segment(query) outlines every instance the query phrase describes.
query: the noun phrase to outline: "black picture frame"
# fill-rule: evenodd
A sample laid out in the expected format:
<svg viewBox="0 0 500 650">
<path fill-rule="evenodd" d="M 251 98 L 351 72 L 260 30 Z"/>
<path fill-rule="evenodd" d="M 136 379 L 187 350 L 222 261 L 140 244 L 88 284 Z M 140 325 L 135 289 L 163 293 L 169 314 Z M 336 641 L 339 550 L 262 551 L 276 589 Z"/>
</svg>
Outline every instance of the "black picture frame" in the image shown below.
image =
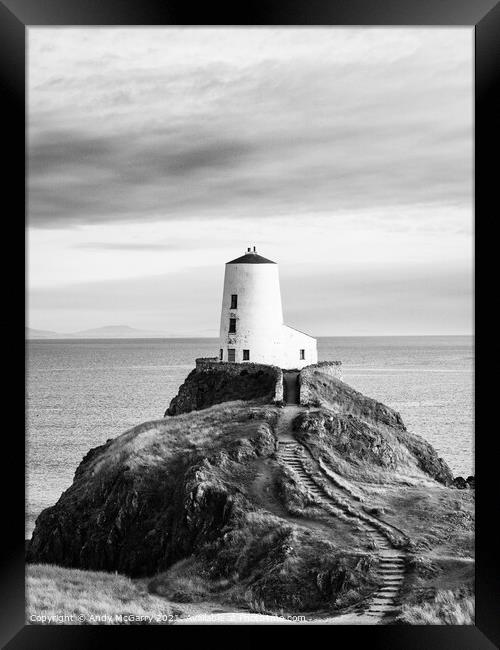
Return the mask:
<svg viewBox="0 0 500 650">
<path fill-rule="evenodd" d="M 494 378 L 498 336 L 492 296 L 498 295 L 495 282 L 497 201 L 494 195 L 498 183 L 499 103 L 494 97 L 500 65 L 500 4 L 494 0 L 266 0 L 226 5 L 207 3 L 195 8 L 186 2 L 163 0 L 0 0 L 0 78 L 2 98 L 4 146 L 8 147 L 7 166 L 4 172 L 4 201 L 11 206 L 3 219 L 11 228 L 8 244 L 9 252 L 19 242 L 18 265 L 24 255 L 25 173 L 25 37 L 27 27 L 43 25 L 287 25 L 471 26 L 475 32 L 475 328 L 480 334 L 475 343 L 475 405 L 477 504 L 476 542 L 476 626 L 334 626 L 327 630 L 331 642 L 371 648 L 480 650 L 498 647 L 500 639 L 499 576 L 497 557 L 500 545 L 495 534 L 498 492 L 495 469 L 498 461 L 498 435 L 489 416 L 495 410 L 496 382 L 487 375 L 490 368 Z M 23 394 L 24 376 L 9 380 L 13 395 L 4 402 L 4 410 L 15 411 L 14 422 L 3 432 L 3 462 L 14 470 L 11 479 L 3 471 L 3 536 L 6 548 L 0 558 L 2 597 L 0 635 L 2 646 L 11 650 L 23 648 L 110 648 L 137 640 L 141 647 L 153 647 L 154 640 L 188 642 L 194 630 L 202 631 L 206 642 L 223 643 L 229 626 L 182 627 L 172 626 L 97 627 L 93 626 L 26 626 L 24 610 L 24 440 L 19 431 L 18 410 L 24 406 L 18 397 Z M 306 626 L 273 628 L 281 633 L 293 631 L 296 642 L 309 640 L 316 627 Z M 13 358 L 8 367 L 24 368 L 18 353 L 22 348 L 13 332 L 8 332 L 16 344 L 7 346 Z M 6 278 L 10 290 L 24 274 L 10 269 Z M 269 626 L 251 626 L 253 634 L 269 633 Z M 24 313 L 24 302 L 21 298 L 18 314 Z M 20 287 L 15 294 L 24 296 L 24 287 Z M 319 631 L 326 641 L 324 626 Z M 231 626 L 233 632 L 241 630 L 239 626 Z"/>
</svg>

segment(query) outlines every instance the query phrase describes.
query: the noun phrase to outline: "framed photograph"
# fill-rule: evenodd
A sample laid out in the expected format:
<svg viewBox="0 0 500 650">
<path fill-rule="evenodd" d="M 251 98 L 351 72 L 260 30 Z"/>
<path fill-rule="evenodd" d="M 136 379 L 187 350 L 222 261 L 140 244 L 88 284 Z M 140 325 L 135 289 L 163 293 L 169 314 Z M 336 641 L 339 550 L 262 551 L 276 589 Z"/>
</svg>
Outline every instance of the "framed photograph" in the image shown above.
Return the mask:
<svg viewBox="0 0 500 650">
<path fill-rule="evenodd" d="M 2 565 L 2 641 L 5 648 L 114 646 L 133 636 L 143 645 L 173 631 L 178 642 L 201 626 L 215 641 L 223 628 L 267 631 L 271 625 L 303 635 L 328 626 L 336 641 L 383 648 L 495 648 L 500 642 L 493 441 L 488 437 L 495 387 L 481 367 L 491 367 L 491 345 L 476 345 L 481 287 L 491 296 L 495 204 L 492 194 L 498 167 L 487 160 L 496 150 L 498 105 L 493 99 L 500 55 L 500 7 L 492 0 L 466 5 L 456 2 L 267 3 L 248 7 L 189 10 L 178 2 L 89 3 L 51 0 L 43 4 L 6 0 L 0 5 L 2 86 L 10 141 L 5 189 L 12 203 L 8 218 L 24 249 L 26 274 L 18 295 L 25 295 L 25 377 L 25 437 L 5 435 L 6 456 L 17 471 L 5 488 L 8 551 Z M 488 317 L 480 340 L 496 341 L 495 318 Z"/>
</svg>

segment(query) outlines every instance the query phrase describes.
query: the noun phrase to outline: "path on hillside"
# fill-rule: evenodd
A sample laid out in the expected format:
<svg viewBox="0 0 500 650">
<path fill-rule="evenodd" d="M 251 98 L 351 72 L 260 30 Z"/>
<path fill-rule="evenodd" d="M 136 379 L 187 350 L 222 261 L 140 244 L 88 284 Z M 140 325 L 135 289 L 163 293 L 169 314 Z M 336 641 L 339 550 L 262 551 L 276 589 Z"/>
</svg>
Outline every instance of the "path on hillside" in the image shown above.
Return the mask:
<svg viewBox="0 0 500 650">
<path fill-rule="evenodd" d="M 283 396 L 284 406 L 280 415 L 276 430 L 276 434 L 280 442 L 285 441 L 295 442 L 295 438 L 292 431 L 292 423 L 295 418 L 303 409 L 299 404 L 298 375 L 298 371 L 283 372 Z"/>
<path fill-rule="evenodd" d="M 339 624 L 371 624 L 380 623 L 383 618 L 397 609 L 396 601 L 404 579 L 405 567 L 405 554 L 394 548 L 387 533 L 392 527 L 359 509 L 359 504 L 351 492 L 334 481 L 323 472 L 322 476 L 328 479 L 328 493 L 308 470 L 303 460 L 311 458 L 305 448 L 295 439 L 292 429 L 292 423 L 295 418 L 304 408 L 299 405 L 297 379 L 298 373 L 284 372 L 284 406 L 276 430 L 278 441 L 278 459 L 290 469 L 307 489 L 314 501 L 332 516 L 339 517 L 353 525 L 360 532 L 364 534 L 370 539 L 378 553 L 379 560 L 378 575 L 381 579 L 381 586 L 377 592 L 353 613 L 317 620 L 318 623 Z"/>
</svg>

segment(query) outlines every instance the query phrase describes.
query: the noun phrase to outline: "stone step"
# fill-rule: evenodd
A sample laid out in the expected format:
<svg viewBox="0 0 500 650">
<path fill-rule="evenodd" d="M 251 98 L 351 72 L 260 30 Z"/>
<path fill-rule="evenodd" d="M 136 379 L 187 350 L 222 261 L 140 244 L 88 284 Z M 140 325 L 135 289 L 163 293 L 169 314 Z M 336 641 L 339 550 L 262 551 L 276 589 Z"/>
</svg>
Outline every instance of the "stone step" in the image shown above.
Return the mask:
<svg viewBox="0 0 500 650">
<path fill-rule="evenodd" d="M 378 569 L 378 573 L 379 575 L 390 576 L 400 576 L 404 574 L 404 572 L 401 568 L 401 570 L 393 569 Z"/>
<path fill-rule="evenodd" d="M 404 571 L 404 565 L 400 565 L 402 566 L 391 564 L 393 565 L 387 566 L 380 566 L 379 564 L 379 571 Z"/>
<path fill-rule="evenodd" d="M 393 611 L 395 608 L 393 604 L 385 604 L 378 606 L 370 607 L 367 611 L 380 614 L 386 612 Z"/>
<path fill-rule="evenodd" d="M 349 511 L 350 503 L 343 497 L 338 504 L 335 498 L 330 496 L 326 490 L 314 481 L 304 467 L 304 463 L 300 453 L 302 447 L 296 443 L 285 441 L 280 444 L 278 458 L 293 471 L 318 505 L 325 507 L 331 515 L 347 521 L 363 534 L 365 534 L 380 554 L 379 565 L 377 569 L 377 574 L 382 584 L 369 602 L 368 608 L 360 612 L 361 616 L 365 615 L 375 619 L 379 619 L 396 608 L 394 604 L 404 579 L 405 567 L 405 554 L 396 554 L 387 537 L 372 523 L 364 522 L 363 517 Z"/>
<path fill-rule="evenodd" d="M 404 577 L 405 576 L 402 575 L 398 576 L 383 576 L 383 583 L 387 585 L 399 584 L 403 581 Z"/>
<path fill-rule="evenodd" d="M 370 602 L 374 604 L 381 602 L 391 602 L 394 600 L 395 594 L 387 594 L 382 596 L 378 595 L 374 596 Z"/>
</svg>

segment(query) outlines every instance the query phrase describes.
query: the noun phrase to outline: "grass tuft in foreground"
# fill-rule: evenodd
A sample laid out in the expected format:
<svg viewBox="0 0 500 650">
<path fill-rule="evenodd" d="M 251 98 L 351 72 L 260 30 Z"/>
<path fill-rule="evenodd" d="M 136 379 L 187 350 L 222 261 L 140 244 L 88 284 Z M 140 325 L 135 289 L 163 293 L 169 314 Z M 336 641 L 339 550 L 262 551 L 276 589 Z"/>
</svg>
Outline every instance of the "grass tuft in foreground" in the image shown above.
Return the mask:
<svg viewBox="0 0 500 650">
<path fill-rule="evenodd" d="M 171 610 L 165 600 L 149 594 L 145 589 L 125 576 L 116 574 L 79 570 L 41 564 L 27 566 L 26 583 L 26 596 L 27 604 L 26 619 L 28 624 L 147 624 L 156 623 L 167 624 L 173 621 Z"/>
<path fill-rule="evenodd" d="M 418 604 L 404 605 L 400 614 L 396 622 L 401 624 L 416 625 L 474 625 L 474 614 L 475 610 L 474 601 L 474 596 L 471 590 L 467 589 L 457 589 L 455 590 L 443 590 L 439 591 L 429 600 Z"/>
</svg>

